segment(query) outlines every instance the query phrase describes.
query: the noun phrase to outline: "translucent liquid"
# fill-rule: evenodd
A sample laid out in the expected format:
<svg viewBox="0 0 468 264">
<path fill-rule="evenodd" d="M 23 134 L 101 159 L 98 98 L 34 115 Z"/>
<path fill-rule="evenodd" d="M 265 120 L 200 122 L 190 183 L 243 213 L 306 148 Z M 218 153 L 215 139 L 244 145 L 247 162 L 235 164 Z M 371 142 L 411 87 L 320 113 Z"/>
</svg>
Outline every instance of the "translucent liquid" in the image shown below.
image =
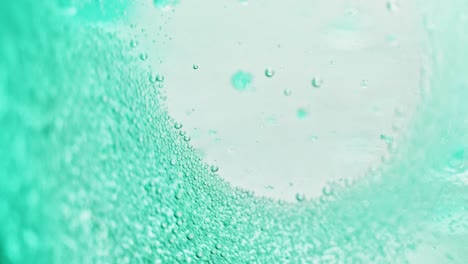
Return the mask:
<svg viewBox="0 0 468 264">
<path fill-rule="evenodd" d="M 132 34 L 146 34 L 136 25 L 131 25 L 126 16 L 152 5 L 172 13 L 168 6 L 184 5 L 183 1 L 132 2 L 128 1 L 19 1 L 0 1 L 0 263 L 409 263 L 466 263 L 468 240 L 468 191 L 467 180 L 468 122 L 466 101 L 468 97 L 466 70 L 468 60 L 466 3 L 456 0 L 444 5 L 436 1 L 420 1 L 418 8 L 427 37 L 423 43 L 427 61 L 424 67 L 426 77 L 421 84 L 423 102 L 418 105 L 403 137 L 380 166 L 359 177 L 334 181 L 324 187 L 319 198 L 309 199 L 301 194 L 296 195 L 296 202 L 287 202 L 256 196 L 250 191 L 235 187 L 222 178 L 223 168 L 215 164 L 208 165 L 185 138 L 184 126 L 171 119 L 166 107 L 166 89 L 170 89 L 170 80 L 177 78 L 155 68 L 161 58 L 154 51 L 144 50 L 145 39 L 138 39 L 138 45 L 129 45 Z M 281 77 L 281 68 L 272 66 L 276 73 L 270 78 L 264 75 L 266 62 L 259 69 L 258 77 L 273 82 Z M 196 72 L 189 63 L 186 69 L 200 75 L 206 68 L 202 63 Z M 391 12 L 403 12 L 404 6 L 391 4 Z M 331 87 L 328 78 L 318 90 L 322 91 Z M 155 41 L 170 41 L 162 33 Z M 286 87 L 279 87 L 278 96 L 286 100 L 282 92 Z M 232 75 L 227 75 L 224 80 L 231 86 Z M 310 79 L 304 79 L 304 84 L 312 90 Z M 380 140 L 384 143 L 390 139 L 384 134 Z M 309 113 L 301 122 L 314 117 Z M 127 27 L 129 32 L 115 30 Z M 249 7 L 251 0 L 241 6 Z"/>
</svg>

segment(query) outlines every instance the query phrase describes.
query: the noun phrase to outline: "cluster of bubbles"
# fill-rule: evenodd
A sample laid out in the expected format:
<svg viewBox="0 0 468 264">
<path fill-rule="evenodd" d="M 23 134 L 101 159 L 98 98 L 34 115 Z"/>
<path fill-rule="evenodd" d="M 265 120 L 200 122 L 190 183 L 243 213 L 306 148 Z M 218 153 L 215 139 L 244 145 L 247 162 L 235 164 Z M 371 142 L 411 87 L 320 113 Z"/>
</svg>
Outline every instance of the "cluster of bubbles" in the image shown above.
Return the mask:
<svg viewBox="0 0 468 264">
<path fill-rule="evenodd" d="M 468 94 L 461 80 L 447 80 L 447 76 L 465 77 L 466 61 L 462 61 L 468 39 L 455 33 L 466 25 L 448 13 L 447 5 L 436 5 L 440 21 L 448 20 L 457 26 L 436 33 L 431 41 L 446 55 L 433 79 L 433 106 L 422 109 L 405 148 L 384 168 L 371 171 L 361 179 L 329 184 L 320 199 L 308 200 L 301 193 L 296 196 L 298 203 L 287 203 L 254 196 L 252 192 L 231 186 L 218 176 L 218 167 L 205 164 L 186 140 L 181 124 L 171 120 L 160 97 L 161 89 L 155 89 L 153 83 L 164 81 L 163 75 L 148 79 L 147 68 L 130 52 L 128 43 L 97 27 L 64 18 L 49 1 L 0 1 L 0 67 L 7 72 L 8 82 L 0 82 L 0 95 L 8 94 L 8 104 L 0 113 L 0 263 L 318 263 L 406 263 L 411 252 L 444 236 L 455 242 L 437 244 L 444 253 L 440 263 L 464 263 L 468 228 L 466 215 L 467 185 L 461 180 L 466 173 L 466 149 L 468 145 L 465 98 Z M 237 72 L 231 82 L 239 89 L 247 89 L 252 81 L 251 73 Z M 322 82 L 317 76 L 311 84 L 321 87 Z M 463 6 L 463 1 L 453 0 L 453 6 Z"/>
</svg>

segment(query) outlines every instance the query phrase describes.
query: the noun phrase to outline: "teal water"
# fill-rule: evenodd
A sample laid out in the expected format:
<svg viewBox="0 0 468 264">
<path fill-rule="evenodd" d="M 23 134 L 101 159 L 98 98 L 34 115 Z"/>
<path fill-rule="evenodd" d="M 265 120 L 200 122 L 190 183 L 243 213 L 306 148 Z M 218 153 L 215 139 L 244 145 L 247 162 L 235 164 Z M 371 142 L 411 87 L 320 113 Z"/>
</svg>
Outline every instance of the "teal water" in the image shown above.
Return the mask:
<svg viewBox="0 0 468 264">
<path fill-rule="evenodd" d="M 420 1 L 421 23 L 425 23 L 427 39 L 424 45 L 427 58 L 424 100 L 419 106 L 405 139 L 396 147 L 391 157 L 380 168 L 354 180 L 333 183 L 323 189 L 323 196 L 310 202 L 299 195 L 300 203 L 286 203 L 256 196 L 251 192 L 232 186 L 221 178 L 222 170 L 204 163 L 167 112 L 160 80 L 151 81 L 152 73 L 125 39 L 100 24 L 127 23 L 123 12 L 129 8 L 130 1 L 41 1 L 19 0 L 0 3 L 0 263 L 430 263 L 466 263 L 468 242 L 468 153 L 468 78 L 465 70 L 468 62 L 467 7 L 463 0 L 455 0 L 448 4 L 437 1 Z M 252 81 L 242 77 L 239 83 L 241 89 Z"/>
</svg>

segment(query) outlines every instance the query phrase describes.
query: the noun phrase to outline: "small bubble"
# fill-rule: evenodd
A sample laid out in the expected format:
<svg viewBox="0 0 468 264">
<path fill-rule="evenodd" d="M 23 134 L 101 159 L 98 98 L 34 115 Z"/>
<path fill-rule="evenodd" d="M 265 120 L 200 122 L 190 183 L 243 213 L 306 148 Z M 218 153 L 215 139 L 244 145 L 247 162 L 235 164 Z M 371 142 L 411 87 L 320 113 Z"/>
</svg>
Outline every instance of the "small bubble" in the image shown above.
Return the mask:
<svg viewBox="0 0 468 264">
<path fill-rule="evenodd" d="M 174 158 L 172 158 L 170 162 L 170 165 L 174 166 L 177 165 L 177 160 Z"/>
<path fill-rule="evenodd" d="M 174 216 L 177 218 L 181 218 L 183 214 L 181 211 L 176 211 L 178 212 L 175 212 Z"/>
<path fill-rule="evenodd" d="M 328 186 L 325 186 L 322 190 L 323 195 L 328 196 L 332 195 L 333 192 L 332 187 L 327 185 Z"/>
<path fill-rule="evenodd" d="M 193 240 L 195 236 L 191 233 L 190 233 L 188 234 L 187 235 L 187 239 L 189 240 Z"/>
<path fill-rule="evenodd" d="M 174 128 L 177 129 L 177 130 L 182 128 L 184 126 L 180 123 L 178 122 L 174 124 Z"/>
<path fill-rule="evenodd" d="M 218 250 L 222 248 L 222 245 L 218 243 L 218 244 L 215 245 L 215 248 L 218 249 Z"/>
<path fill-rule="evenodd" d="M 234 88 L 239 91 L 245 91 L 251 87 L 253 79 L 253 75 L 247 72 L 241 71 L 237 71 L 231 78 L 231 82 Z"/>
<path fill-rule="evenodd" d="M 195 70 L 196 70 L 200 67 L 199 66 L 195 64 L 191 67 Z"/>
<path fill-rule="evenodd" d="M 367 88 L 368 84 L 368 81 L 366 80 L 362 80 L 361 83 L 361 88 Z"/>
<path fill-rule="evenodd" d="M 130 46 L 133 48 L 137 47 L 139 43 L 138 42 L 137 40 L 131 40 L 130 42 Z"/>
<path fill-rule="evenodd" d="M 163 82 L 165 78 L 164 75 L 160 74 L 159 73 L 156 77 L 156 81 L 161 82 Z"/>
<path fill-rule="evenodd" d="M 183 139 L 185 142 L 189 142 L 191 139 L 191 137 L 186 135 L 186 137 L 185 135 Z"/>
<path fill-rule="evenodd" d="M 296 200 L 299 202 L 303 202 L 305 199 L 305 195 L 303 194 L 297 193 L 295 196 Z"/>
<path fill-rule="evenodd" d="M 216 172 L 219 170 L 219 167 L 215 165 L 212 165 L 210 168 L 211 172 L 215 173 Z"/>
<path fill-rule="evenodd" d="M 298 119 L 305 119 L 308 115 L 308 111 L 304 108 L 299 108 L 298 110 L 297 108 L 296 115 Z"/>
<path fill-rule="evenodd" d="M 176 241 L 176 239 L 174 235 L 172 235 L 169 240 L 169 243 L 174 244 Z"/>
<path fill-rule="evenodd" d="M 149 78 L 149 81 L 152 83 L 156 83 L 156 76 L 152 74 L 151 74 Z"/>
<path fill-rule="evenodd" d="M 143 61 L 147 60 L 148 58 L 148 54 L 146 53 L 141 53 L 140 55 L 140 59 Z"/>
<path fill-rule="evenodd" d="M 287 96 L 291 96 L 292 94 L 292 90 L 289 89 L 285 89 L 283 92 L 284 95 Z"/>
<path fill-rule="evenodd" d="M 393 138 L 389 136 L 382 134 L 380 135 L 380 139 L 384 141 L 388 144 L 391 144 L 393 142 Z"/>
<path fill-rule="evenodd" d="M 312 85 L 316 88 L 320 88 L 322 86 L 323 82 L 324 81 L 320 78 L 322 77 L 317 76 L 313 78 L 312 81 Z"/>
<path fill-rule="evenodd" d="M 389 10 L 391 12 L 395 12 L 399 11 L 399 6 L 397 2 L 395 1 L 397 0 L 388 0 L 386 6 L 388 11 Z"/>
<path fill-rule="evenodd" d="M 197 251 L 196 253 L 196 257 L 198 258 L 202 258 L 203 257 L 203 253 L 201 251 Z"/>
<path fill-rule="evenodd" d="M 269 68 L 265 69 L 265 76 L 270 78 L 274 76 L 275 72 L 272 68 L 268 67 Z"/>
</svg>

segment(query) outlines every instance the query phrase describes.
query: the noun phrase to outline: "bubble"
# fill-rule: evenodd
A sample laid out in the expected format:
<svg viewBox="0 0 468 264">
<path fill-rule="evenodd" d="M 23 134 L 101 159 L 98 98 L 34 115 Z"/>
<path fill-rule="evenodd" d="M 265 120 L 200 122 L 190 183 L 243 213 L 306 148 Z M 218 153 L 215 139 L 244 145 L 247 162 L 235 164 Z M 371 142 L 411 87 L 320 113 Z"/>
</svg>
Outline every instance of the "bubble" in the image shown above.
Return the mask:
<svg viewBox="0 0 468 264">
<path fill-rule="evenodd" d="M 184 126 L 180 123 L 178 122 L 174 124 L 174 128 L 178 130 L 182 128 Z"/>
<path fill-rule="evenodd" d="M 368 84 L 368 81 L 366 80 L 362 80 L 361 83 L 361 88 L 367 88 Z"/>
<path fill-rule="evenodd" d="M 388 11 L 393 12 L 398 12 L 399 10 L 399 5 L 396 0 L 389 0 L 388 2 L 387 0 L 386 6 Z"/>
<path fill-rule="evenodd" d="M 181 190 L 177 191 L 177 193 L 175 194 L 175 198 L 178 200 L 180 200 L 182 198 L 183 192 Z"/>
<path fill-rule="evenodd" d="M 216 172 L 219 170 L 219 167 L 215 165 L 212 165 L 210 168 L 211 172 L 215 173 Z"/>
<path fill-rule="evenodd" d="M 131 40 L 130 42 L 130 46 L 133 48 L 137 47 L 139 43 L 138 42 L 137 40 Z"/>
<path fill-rule="evenodd" d="M 183 214 L 181 211 L 176 211 L 178 212 L 175 212 L 174 216 L 177 218 L 181 218 Z"/>
<path fill-rule="evenodd" d="M 308 115 L 308 111 L 304 108 L 299 108 L 298 110 L 297 108 L 296 115 L 298 119 L 305 119 Z"/>
<path fill-rule="evenodd" d="M 283 92 L 284 95 L 287 96 L 291 96 L 292 94 L 292 90 L 289 89 L 285 89 Z"/>
<path fill-rule="evenodd" d="M 306 199 L 304 194 L 298 193 L 296 193 L 295 197 L 298 202 L 302 202 Z"/>
<path fill-rule="evenodd" d="M 140 55 L 140 59 L 143 61 L 147 60 L 148 58 L 148 54 L 146 53 L 141 53 Z"/>
<path fill-rule="evenodd" d="M 234 73 L 231 78 L 231 83 L 236 90 L 240 91 L 244 91 L 251 87 L 253 79 L 253 75 L 247 72 L 241 71 L 237 71 L 239 72 Z"/>
<path fill-rule="evenodd" d="M 196 70 L 200 67 L 198 65 L 194 64 L 193 64 L 192 68 L 195 70 Z"/>
<path fill-rule="evenodd" d="M 189 240 L 193 240 L 195 238 L 194 234 L 190 233 L 188 234 L 187 235 L 187 239 Z"/>
<path fill-rule="evenodd" d="M 191 139 L 191 137 L 186 135 L 186 137 L 185 135 L 183 139 L 185 142 L 189 142 Z"/>
<path fill-rule="evenodd" d="M 196 252 L 196 257 L 198 258 L 202 258 L 203 256 L 203 252 L 199 251 Z"/>
<path fill-rule="evenodd" d="M 326 196 L 329 196 L 333 194 L 333 190 L 331 186 L 328 185 L 323 188 L 322 189 L 322 194 Z"/>
<path fill-rule="evenodd" d="M 317 76 L 312 79 L 312 83 L 313 87 L 318 88 L 320 88 L 322 86 L 323 82 L 322 78 L 318 76 Z"/>
<path fill-rule="evenodd" d="M 380 139 L 384 141 L 388 144 L 391 144 L 393 142 L 393 138 L 389 136 L 382 134 L 380 135 Z"/>
<path fill-rule="evenodd" d="M 149 81 L 152 83 L 156 83 L 157 79 L 156 81 L 156 76 L 152 74 L 151 74 L 149 78 Z"/>
<path fill-rule="evenodd" d="M 264 71 L 266 77 L 270 78 L 274 76 L 275 72 L 272 68 L 268 67 L 269 68 L 265 69 L 265 73 Z"/>
<path fill-rule="evenodd" d="M 161 82 L 163 82 L 165 78 L 164 75 L 160 74 L 159 73 L 156 77 L 156 81 Z"/>
</svg>

